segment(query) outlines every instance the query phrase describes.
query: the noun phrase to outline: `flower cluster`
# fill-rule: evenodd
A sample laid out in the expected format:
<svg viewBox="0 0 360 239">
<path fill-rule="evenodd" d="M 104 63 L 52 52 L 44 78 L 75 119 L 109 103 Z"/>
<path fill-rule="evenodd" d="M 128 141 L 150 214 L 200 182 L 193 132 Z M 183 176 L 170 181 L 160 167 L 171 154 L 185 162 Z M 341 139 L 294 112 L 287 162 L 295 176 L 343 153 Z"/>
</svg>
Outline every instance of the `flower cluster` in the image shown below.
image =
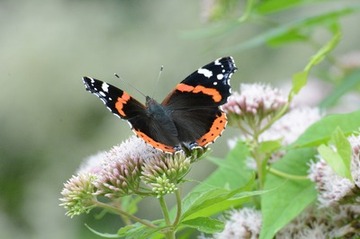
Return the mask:
<svg viewBox="0 0 360 239">
<path fill-rule="evenodd" d="M 283 239 L 292 238 L 296 239 L 315 238 L 353 238 L 354 235 L 358 235 L 358 223 L 360 210 L 360 206 L 356 204 L 351 205 L 341 205 L 329 208 L 317 208 L 311 207 L 306 210 L 291 222 L 279 232 L 278 232 L 275 239 Z"/>
<path fill-rule="evenodd" d="M 243 208 L 239 210 L 235 210 L 230 212 L 229 218 L 226 222 L 225 227 L 223 231 L 214 235 L 214 239 L 240 238 L 244 238 L 255 239 L 259 237 L 261 227 L 262 223 L 262 219 L 261 212 L 255 209 L 251 208 Z"/>
<path fill-rule="evenodd" d="M 62 192 L 61 205 L 67 209 L 67 215 L 72 216 L 84 213 L 88 213 L 96 204 L 98 195 L 114 200 L 129 195 L 154 196 L 160 197 L 177 190 L 177 186 L 188 172 L 191 164 L 207 150 L 194 149 L 189 156 L 180 151 L 174 154 L 169 154 L 163 153 L 146 144 L 143 140 L 134 136 L 117 146 L 115 146 L 107 152 L 101 152 L 88 158 L 80 167 L 76 175 L 64 184 L 64 188 Z"/>
<path fill-rule="evenodd" d="M 87 173 L 80 173 L 82 174 L 75 175 L 71 178 L 64 184 L 64 188 L 61 193 L 64 197 L 59 200 L 63 202 L 59 205 L 62 206 L 67 210 L 66 215 L 73 217 L 74 215 L 78 215 L 84 213 L 88 213 L 94 206 L 93 204 L 94 200 L 94 196 L 95 188 L 93 184 L 97 176 Z"/>
<path fill-rule="evenodd" d="M 261 84 L 240 84 L 240 93 L 234 92 L 229 98 L 228 102 L 221 107 L 227 113 L 230 125 L 235 125 L 239 126 L 239 123 L 242 123 L 241 128 L 247 129 L 249 127 L 261 127 L 264 123 L 264 121 L 271 119 L 271 117 L 275 115 L 285 106 L 287 102 L 287 97 L 278 89 L 270 87 L 272 86 Z"/>
<path fill-rule="evenodd" d="M 326 207 L 339 204 L 343 199 L 354 194 L 354 192 L 359 191 L 360 187 L 360 160 L 359 156 L 360 142 L 360 136 L 351 135 L 353 136 L 348 137 L 352 150 L 351 165 L 350 165 L 352 180 L 344 178 L 339 175 L 327 164 L 325 160 L 321 158 L 316 162 L 312 162 L 310 166 L 309 175 L 309 179 L 314 182 L 318 191 L 318 200 L 321 206 Z"/>
</svg>

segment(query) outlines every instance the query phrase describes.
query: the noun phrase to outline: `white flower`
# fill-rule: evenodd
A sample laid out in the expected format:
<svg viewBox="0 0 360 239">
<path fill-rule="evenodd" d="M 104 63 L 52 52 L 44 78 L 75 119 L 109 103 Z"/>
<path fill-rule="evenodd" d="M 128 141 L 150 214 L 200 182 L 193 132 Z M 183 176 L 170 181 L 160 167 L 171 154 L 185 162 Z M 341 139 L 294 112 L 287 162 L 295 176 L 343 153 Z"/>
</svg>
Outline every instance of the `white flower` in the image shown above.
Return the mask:
<svg viewBox="0 0 360 239">
<path fill-rule="evenodd" d="M 215 234 L 213 238 L 220 239 L 255 239 L 259 237 L 260 229 L 261 229 L 262 219 L 261 212 L 256 210 L 252 208 L 243 208 L 243 209 L 231 211 L 229 219 L 226 222 L 224 230 L 220 233 Z"/>
<path fill-rule="evenodd" d="M 352 151 L 352 156 L 350 168 L 351 170 L 352 177 L 357 187 L 360 188 L 360 137 L 358 134 L 357 136 L 353 135 L 349 137 L 348 138 L 348 139 L 351 145 Z"/>
<path fill-rule="evenodd" d="M 310 166 L 309 175 L 308 174 L 309 179 L 315 183 L 316 188 L 318 192 L 318 200 L 323 207 L 327 207 L 332 205 L 336 205 L 339 201 L 351 192 L 354 187 L 354 183 L 348 179 L 342 177 L 335 173 L 333 169 L 326 163 L 324 159 L 320 158 L 319 162 L 311 162 Z"/>
<path fill-rule="evenodd" d="M 292 143 L 311 125 L 317 121 L 321 119 L 322 116 L 318 108 L 303 107 L 301 108 L 296 108 L 292 109 L 281 118 L 272 125 L 268 130 L 264 131 L 264 133 L 260 135 L 260 141 L 265 141 L 282 139 L 283 145 L 288 145 Z"/>
<path fill-rule="evenodd" d="M 278 89 L 264 84 L 240 84 L 240 93 L 234 92 L 229 98 L 227 103 L 222 106 L 222 109 L 227 113 L 231 113 L 239 115 L 243 115 L 248 114 L 254 115 L 261 114 L 265 117 L 270 114 L 280 109 L 285 105 L 287 101 L 287 97 Z"/>
<path fill-rule="evenodd" d="M 76 173 L 78 174 L 85 173 L 89 173 L 98 174 L 102 169 L 102 163 L 103 165 L 105 158 L 106 160 L 106 152 L 98 152 L 97 154 L 90 156 L 83 161 Z"/>
<path fill-rule="evenodd" d="M 325 207 L 337 204 L 338 202 L 346 196 L 352 195 L 354 190 L 360 188 L 360 136 L 356 135 L 357 136 L 353 135 L 347 138 L 350 143 L 352 152 L 350 167 L 351 174 L 353 181 L 342 177 L 335 173 L 335 172 L 320 156 L 320 160 L 317 162 L 311 162 L 310 166 L 309 175 L 310 180 L 314 182 L 318 191 L 318 201 Z"/>
<path fill-rule="evenodd" d="M 282 145 L 286 146 L 292 143 L 311 125 L 317 121 L 321 119 L 322 115 L 318 108 L 301 107 L 303 108 L 296 108 L 292 109 L 281 118 L 277 121 L 267 130 L 262 133 L 259 138 L 260 142 L 275 140 L 282 140 Z M 249 139 L 249 135 L 241 135 L 240 137 L 236 137 L 228 140 L 229 148 L 233 148 L 239 140 L 245 141 Z M 284 152 L 279 152 L 271 156 L 273 160 L 281 157 Z"/>
</svg>

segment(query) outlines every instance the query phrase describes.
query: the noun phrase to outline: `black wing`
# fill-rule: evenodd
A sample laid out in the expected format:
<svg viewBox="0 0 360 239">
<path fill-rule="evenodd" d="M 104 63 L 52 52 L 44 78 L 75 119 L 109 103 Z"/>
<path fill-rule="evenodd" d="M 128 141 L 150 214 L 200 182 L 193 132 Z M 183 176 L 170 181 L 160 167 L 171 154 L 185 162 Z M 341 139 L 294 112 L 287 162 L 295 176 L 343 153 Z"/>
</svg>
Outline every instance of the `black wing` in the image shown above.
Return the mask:
<svg viewBox="0 0 360 239">
<path fill-rule="evenodd" d="M 162 103 L 171 113 L 172 118 L 179 132 L 179 140 L 182 142 L 196 142 L 200 145 L 203 146 L 215 140 L 222 132 L 226 125 L 226 115 L 218 107 L 226 102 L 231 92 L 230 81 L 230 76 L 236 71 L 236 67 L 232 57 L 222 57 L 198 69 L 177 85 L 173 92 L 168 95 Z"/>
</svg>

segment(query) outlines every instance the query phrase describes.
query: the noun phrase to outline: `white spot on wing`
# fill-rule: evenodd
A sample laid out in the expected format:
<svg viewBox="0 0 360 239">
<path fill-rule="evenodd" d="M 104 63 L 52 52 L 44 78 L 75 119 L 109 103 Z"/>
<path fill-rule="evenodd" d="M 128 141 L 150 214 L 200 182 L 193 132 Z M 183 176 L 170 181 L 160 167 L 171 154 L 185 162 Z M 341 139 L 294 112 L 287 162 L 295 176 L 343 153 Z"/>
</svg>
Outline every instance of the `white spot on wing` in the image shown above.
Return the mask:
<svg viewBox="0 0 360 239">
<path fill-rule="evenodd" d="M 215 82 L 214 80 L 213 85 L 215 85 L 216 87 L 217 83 L 216 80 Z"/>
<path fill-rule="evenodd" d="M 220 60 L 222 58 L 219 58 L 215 60 L 214 63 L 216 65 L 221 65 Z"/>
<path fill-rule="evenodd" d="M 104 81 L 102 85 L 102 89 L 104 92 L 108 92 L 109 85 L 105 82 Z"/>
<path fill-rule="evenodd" d="M 213 74 L 210 70 L 202 68 L 200 68 L 199 70 L 198 68 L 198 73 L 201 74 L 203 74 L 205 77 L 210 78 Z"/>
<path fill-rule="evenodd" d="M 222 80 L 224 77 L 224 75 L 222 74 L 218 74 L 217 77 L 218 80 Z"/>
</svg>

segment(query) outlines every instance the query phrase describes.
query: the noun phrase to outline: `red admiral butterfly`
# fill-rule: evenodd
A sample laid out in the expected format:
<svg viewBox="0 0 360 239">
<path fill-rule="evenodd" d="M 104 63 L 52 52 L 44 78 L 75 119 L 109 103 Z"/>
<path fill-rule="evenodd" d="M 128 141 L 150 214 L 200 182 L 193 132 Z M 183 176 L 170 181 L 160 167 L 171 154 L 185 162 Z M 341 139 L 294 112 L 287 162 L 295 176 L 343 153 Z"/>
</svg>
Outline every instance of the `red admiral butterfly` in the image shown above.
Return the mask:
<svg viewBox="0 0 360 239">
<path fill-rule="evenodd" d="M 147 96 L 145 106 L 127 93 L 107 83 L 88 77 L 82 77 L 87 90 L 99 97 L 111 112 L 117 116 L 128 121 L 135 134 L 154 147 L 160 150 L 172 153 L 178 150 L 192 148 L 198 146 L 205 147 L 209 144 L 214 142 L 222 133 L 227 123 L 226 114 L 218 107 L 226 103 L 231 90 L 230 84 L 230 77 L 237 69 L 232 57 L 222 57 L 198 69 L 177 85 L 160 104 L 153 99 Z"/>
</svg>

